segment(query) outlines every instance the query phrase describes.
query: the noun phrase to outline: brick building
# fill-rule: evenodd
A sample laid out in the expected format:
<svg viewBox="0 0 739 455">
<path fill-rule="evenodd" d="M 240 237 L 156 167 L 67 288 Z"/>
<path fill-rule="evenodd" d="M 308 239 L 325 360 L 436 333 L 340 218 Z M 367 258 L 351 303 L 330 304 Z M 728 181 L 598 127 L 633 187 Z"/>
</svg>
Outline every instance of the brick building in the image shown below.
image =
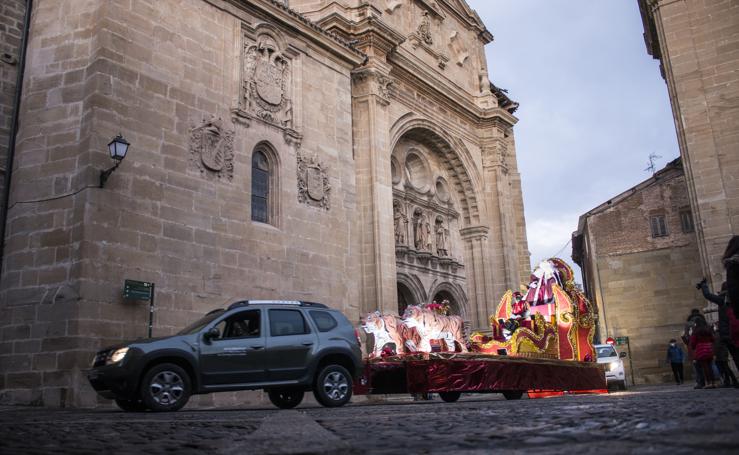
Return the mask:
<svg viewBox="0 0 739 455">
<path fill-rule="evenodd" d="M 580 217 L 578 230 L 573 237 L 573 259 L 581 267 L 585 292 L 589 299 L 596 304 L 599 312 L 598 337 L 601 341 L 609 337 L 628 337 L 634 380 L 638 383 L 662 382 L 671 375 L 669 367 L 664 360 L 667 343 L 670 338 L 679 339 L 691 308 L 702 308 L 706 302 L 694 286 L 702 277 L 697 242 L 689 200 L 689 194 L 681 161 L 679 157 L 650 178 L 593 209 Z"/>
<path fill-rule="evenodd" d="M 32 6 L 26 64 L 11 178 L 0 291 L 0 402 L 87 406 L 98 403 L 83 374 L 96 348 L 147 334 L 147 305 L 122 299 L 124 278 L 156 283 L 155 335 L 168 335 L 209 310 L 239 298 L 277 298 L 321 301 L 344 312 L 353 320 L 370 310 L 399 311 L 404 305 L 446 298 L 472 328 L 482 328 L 504 290 L 526 280 L 529 260 L 513 131 L 516 103 L 490 83 L 483 48 L 493 37 L 464 1 L 256 0 L 34 0 Z M 128 154 L 101 189 L 100 171 L 112 166 L 106 145 L 120 131 L 131 144 Z M 23 2 L 15 1 L 12 18 L 9 29 L 21 25 Z M 12 115 L 3 104 L 3 124 Z"/>
<path fill-rule="evenodd" d="M 694 216 L 699 255 L 704 275 L 710 279 L 714 287 L 720 285 L 725 276 L 721 257 L 730 237 L 739 233 L 739 112 L 737 101 L 739 97 L 739 2 L 730 0 L 719 1 L 663 0 L 638 0 L 644 25 L 644 35 L 648 53 L 660 61 L 661 73 L 666 82 L 671 102 L 681 156 L 683 161 L 691 208 Z"/>
</svg>

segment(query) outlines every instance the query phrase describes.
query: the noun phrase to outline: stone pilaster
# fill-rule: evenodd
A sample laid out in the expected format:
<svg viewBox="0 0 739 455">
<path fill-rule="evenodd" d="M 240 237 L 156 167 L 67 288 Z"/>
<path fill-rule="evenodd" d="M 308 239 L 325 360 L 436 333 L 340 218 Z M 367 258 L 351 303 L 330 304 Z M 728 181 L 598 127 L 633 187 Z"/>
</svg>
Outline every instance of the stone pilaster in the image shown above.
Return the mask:
<svg viewBox="0 0 739 455">
<path fill-rule="evenodd" d="M 390 33 L 381 33 L 385 28 L 381 22 L 368 18 L 361 23 L 361 31 L 354 35 L 358 41 L 357 47 L 369 57 L 366 64 L 352 73 L 352 107 L 354 147 L 360 228 L 361 277 L 360 308 L 362 312 L 376 310 L 397 311 L 396 259 L 393 222 L 390 130 L 388 107 L 393 82 L 389 75 L 390 69 L 385 56 L 403 39 Z"/>
</svg>

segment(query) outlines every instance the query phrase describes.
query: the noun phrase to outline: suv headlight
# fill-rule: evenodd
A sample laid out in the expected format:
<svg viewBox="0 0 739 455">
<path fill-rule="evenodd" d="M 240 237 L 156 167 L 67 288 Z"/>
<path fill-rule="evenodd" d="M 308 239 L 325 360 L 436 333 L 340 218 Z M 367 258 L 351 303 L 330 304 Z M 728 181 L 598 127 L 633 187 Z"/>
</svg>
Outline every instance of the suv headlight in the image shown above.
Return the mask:
<svg viewBox="0 0 739 455">
<path fill-rule="evenodd" d="M 106 364 L 114 364 L 119 362 L 123 360 L 127 353 L 129 349 L 128 347 L 124 347 L 116 350 L 111 353 L 106 362 Z"/>
<path fill-rule="evenodd" d="M 610 362 L 609 367 L 609 371 L 613 371 L 617 370 L 619 366 L 619 362 L 615 361 L 614 362 Z"/>
</svg>

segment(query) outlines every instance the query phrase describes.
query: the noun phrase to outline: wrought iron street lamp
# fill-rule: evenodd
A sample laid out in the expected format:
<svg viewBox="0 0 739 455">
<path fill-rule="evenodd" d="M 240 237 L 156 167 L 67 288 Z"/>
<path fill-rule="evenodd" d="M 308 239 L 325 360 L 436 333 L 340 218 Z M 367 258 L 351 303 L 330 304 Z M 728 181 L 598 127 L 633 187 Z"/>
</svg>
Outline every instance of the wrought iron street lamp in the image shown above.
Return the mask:
<svg viewBox="0 0 739 455">
<path fill-rule="evenodd" d="M 119 166 L 121 161 L 125 158 L 130 143 L 119 133 L 108 145 L 110 156 L 115 162 L 115 165 L 108 169 L 100 172 L 100 188 L 103 188 L 106 181 L 115 169 Z"/>
</svg>

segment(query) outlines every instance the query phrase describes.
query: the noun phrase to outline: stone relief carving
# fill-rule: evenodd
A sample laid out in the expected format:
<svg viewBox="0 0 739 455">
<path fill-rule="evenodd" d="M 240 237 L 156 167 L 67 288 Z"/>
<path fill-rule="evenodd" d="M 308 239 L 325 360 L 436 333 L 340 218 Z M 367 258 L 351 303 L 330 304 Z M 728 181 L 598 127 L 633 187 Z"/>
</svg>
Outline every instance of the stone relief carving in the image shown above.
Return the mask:
<svg viewBox="0 0 739 455">
<path fill-rule="evenodd" d="M 378 89 L 379 94 L 385 99 L 389 99 L 390 95 L 390 88 L 394 82 L 391 78 L 381 75 L 379 75 L 377 79 Z"/>
<path fill-rule="evenodd" d="M 408 225 L 409 223 L 407 215 L 405 214 L 403 205 L 397 200 L 394 200 L 393 206 L 394 214 L 394 223 L 395 237 L 396 245 L 406 245 L 406 237 L 408 230 Z"/>
<path fill-rule="evenodd" d="M 403 4 L 402 0 L 387 0 L 386 2 L 386 6 L 385 11 L 389 14 L 391 14 Z"/>
<path fill-rule="evenodd" d="M 295 129 L 292 93 L 292 61 L 280 48 L 276 39 L 269 34 L 263 33 L 257 37 L 255 41 L 245 35 L 243 39 L 241 85 L 238 106 L 234 111 L 234 118 L 248 126 L 250 118 L 256 118 L 283 129 L 288 142 L 300 142 L 300 135 Z"/>
<path fill-rule="evenodd" d="M 431 235 L 431 225 L 427 216 L 427 215 L 419 210 L 414 213 L 414 245 L 417 250 L 427 252 L 432 252 Z"/>
<path fill-rule="evenodd" d="M 204 119 L 201 124 L 191 129 L 189 145 L 191 156 L 190 161 L 200 170 L 201 174 L 212 176 L 220 180 L 232 181 L 233 175 L 233 143 L 234 131 L 224 129 L 222 120 L 213 116 L 208 119 Z"/>
<path fill-rule="evenodd" d="M 457 31 L 453 31 L 449 37 L 449 46 L 452 50 L 455 56 L 455 61 L 458 66 L 462 67 L 469 58 L 470 54 L 464 47 L 459 34 Z"/>
<path fill-rule="evenodd" d="M 444 69 L 449 61 L 449 57 L 448 56 L 433 49 L 434 40 L 431 31 L 431 24 L 428 11 L 423 11 L 422 16 L 422 20 L 417 29 L 417 30 L 408 36 L 408 40 L 414 50 L 420 47 L 422 48 L 437 61 L 437 64 L 440 69 Z"/>
<path fill-rule="evenodd" d="M 439 257 L 446 257 L 450 256 L 448 244 L 449 230 L 445 227 L 443 219 L 437 218 L 435 225 L 436 243 L 436 252 Z"/>
<path fill-rule="evenodd" d="M 302 152 L 298 152 L 297 157 L 298 197 L 299 202 L 309 205 L 322 208 L 326 210 L 330 210 L 330 195 L 331 189 L 326 166 L 319 162 L 315 156 L 308 158 Z"/>
<path fill-rule="evenodd" d="M 429 14 L 426 10 L 422 14 L 422 20 L 416 32 L 419 37 L 425 44 L 429 45 L 433 45 L 433 38 L 430 31 L 430 23 Z"/>
</svg>

